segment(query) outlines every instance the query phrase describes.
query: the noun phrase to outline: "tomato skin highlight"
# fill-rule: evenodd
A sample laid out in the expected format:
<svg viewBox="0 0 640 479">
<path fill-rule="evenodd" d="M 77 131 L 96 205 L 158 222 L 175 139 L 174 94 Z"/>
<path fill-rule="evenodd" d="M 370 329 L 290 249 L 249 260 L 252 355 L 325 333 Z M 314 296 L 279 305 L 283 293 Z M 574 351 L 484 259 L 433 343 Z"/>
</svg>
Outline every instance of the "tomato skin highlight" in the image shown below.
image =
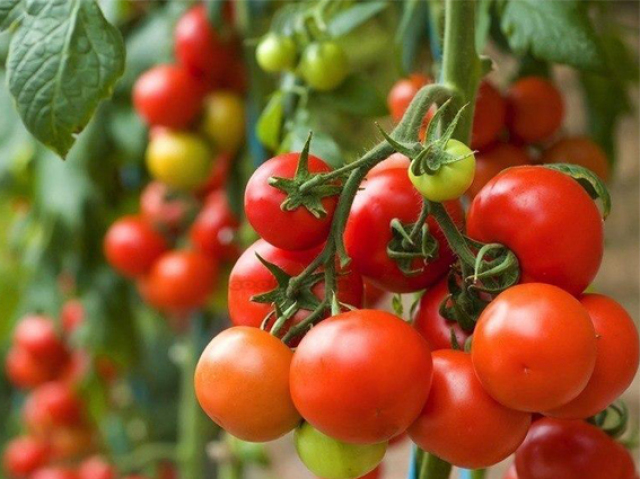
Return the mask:
<svg viewBox="0 0 640 479">
<path fill-rule="evenodd" d="M 467 216 L 467 234 L 473 239 L 487 243 L 500 243 L 512 250 L 518 258 L 521 271 L 520 283 L 540 282 L 555 285 L 574 295 L 582 293 L 594 278 L 601 264 L 604 246 L 603 221 L 596 205 L 583 188 L 573 179 L 559 172 L 538 166 L 512 167 L 497 175 L 474 198 Z"/>
<path fill-rule="evenodd" d="M 497 296 L 480 315 L 473 335 L 472 357 L 476 373 L 483 386 L 492 397 L 505 406 L 522 411 L 539 412 L 557 408 L 576 398 L 585 387 L 594 370 L 596 358 L 596 333 L 586 310 L 574 297 L 557 287 L 539 283 L 532 283 L 513 286 Z"/>
<path fill-rule="evenodd" d="M 482 81 L 479 87 L 476 100 L 473 122 L 471 141 L 470 145 L 473 150 L 483 149 L 494 143 L 505 126 L 507 105 L 505 100 L 500 93 L 492 84 L 487 81 Z"/>
<path fill-rule="evenodd" d="M 426 341 L 409 325 L 394 315 L 376 310 L 355 310 L 330 317 L 312 328 L 300 342 L 291 365 L 291 392 L 294 403 L 305 420 L 325 434 L 344 442 L 356 444 L 373 444 L 386 441 L 405 431 L 418 415 L 428 396 L 432 372 L 431 355 Z"/>
<path fill-rule="evenodd" d="M 589 169 L 597 175 L 604 181 L 609 180 L 609 163 L 606 155 L 600 146 L 588 137 L 576 136 L 578 137 L 568 137 L 561 139 L 548 149 L 544 151 L 541 158 L 541 162 L 545 164 L 562 163 L 566 163 L 579 165 Z"/>
<path fill-rule="evenodd" d="M 638 332 L 632 319 L 622 306 L 612 299 L 600 294 L 585 294 L 580 299 L 581 304 L 585 307 L 594 325 L 597 337 L 597 355 L 594 371 L 586 387 L 577 398 L 557 409 L 545 412 L 546 415 L 562 418 L 575 418 L 584 419 L 603 411 L 629 387 L 638 369 L 639 359 L 639 347 Z"/>
<path fill-rule="evenodd" d="M 459 467 L 474 469 L 487 467 L 501 461 L 514 452 L 524 439 L 531 422 L 531 415 L 510 409 L 498 403 L 486 393 L 475 375 L 470 356 L 462 351 L 450 350 L 440 350 L 433 353 L 434 373 L 431 391 L 421 414 L 409 429 L 409 436 L 421 448 Z"/>
<path fill-rule="evenodd" d="M 53 466 L 40 469 L 33 474 L 29 479 L 78 479 L 77 473 L 71 469 L 66 468 L 62 467 Z"/>
<path fill-rule="evenodd" d="M 277 338 L 260 329 L 248 327 L 232 327 L 217 335 L 209 344 L 203 353 L 196 368 L 195 377 L 195 388 L 198 401 L 211 419 L 231 434 L 245 441 L 262 442 L 273 440 L 294 429 L 301 419 L 293 404 L 289 391 L 289 370 L 293 354 L 291 350 Z"/>
<path fill-rule="evenodd" d="M 287 196 L 285 192 L 269 184 L 269 177 L 294 178 L 300 153 L 287 153 L 272 158 L 260 166 L 250 178 L 245 191 L 244 205 L 247 219 L 252 226 L 261 237 L 272 245 L 285 250 L 306 250 L 324 242 L 328 235 L 338 198 L 337 196 L 326 197 L 321 200 L 326 212 L 325 216 L 317 218 L 303 206 L 299 207 L 292 211 L 283 211 L 280 206 Z M 308 161 L 309 171 L 313 173 L 326 173 L 332 170 L 323 160 L 309 154 Z"/>
<path fill-rule="evenodd" d="M 376 444 L 358 445 L 341 442 L 322 433 L 308 423 L 304 423 L 295 430 L 295 445 L 298 455 L 303 463 L 310 471 L 324 479 L 358 479 L 373 471 L 383 459 L 387 448 L 386 442 Z"/>
<path fill-rule="evenodd" d="M 27 315 L 18 322 L 13 334 L 13 340 L 15 347 L 25 350 L 39 360 L 44 361 L 49 365 L 59 365 L 67 359 L 68 355 L 65 347 L 57 332 L 52 318 L 41 315 Z"/>
<path fill-rule="evenodd" d="M 116 473 L 115 468 L 99 456 L 92 456 L 81 463 L 78 469 L 78 479 L 116 479 Z"/>
<path fill-rule="evenodd" d="M 466 196 L 471 199 L 475 197 L 489 181 L 502 171 L 510 167 L 528 165 L 532 162 L 530 157 L 524 149 L 509 143 L 499 143 L 492 148 L 476 155 L 476 160 L 475 175 L 472 183 L 466 192 Z"/>
<path fill-rule="evenodd" d="M 30 436 L 22 436 L 13 439 L 7 442 L 3 454 L 3 469 L 8 476 L 12 478 L 25 478 L 38 469 L 47 463 L 49 459 L 50 449 L 46 442 L 40 439 Z"/>
</svg>

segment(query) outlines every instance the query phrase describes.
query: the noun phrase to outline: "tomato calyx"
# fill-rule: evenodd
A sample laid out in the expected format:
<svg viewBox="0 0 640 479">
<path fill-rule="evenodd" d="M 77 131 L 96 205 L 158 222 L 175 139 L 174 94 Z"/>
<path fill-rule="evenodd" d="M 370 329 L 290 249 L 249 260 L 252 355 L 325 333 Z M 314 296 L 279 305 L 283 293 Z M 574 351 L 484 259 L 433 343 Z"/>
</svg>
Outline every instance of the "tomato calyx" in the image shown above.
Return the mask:
<svg viewBox="0 0 640 479">
<path fill-rule="evenodd" d="M 629 411 L 627 405 L 622 401 L 616 401 L 603 411 L 587 419 L 588 422 L 601 429 L 608 435 L 614 438 L 619 438 L 626 432 L 629 420 Z"/>
<path fill-rule="evenodd" d="M 299 158 L 296 172 L 293 178 L 272 177 L 268 180 L 270 185 L 286 193 L 287 195 L 286 199 L 282 202 L 281 207 L 283 211 L 293 211 L 300 207 L 306 208 L 314 217 L 319 218 L 325 217 L 327 212 L 322 203 L 322 198 L 339 195 L 341 191 L 341 186 L 335 183 L 321 182 L 310 187 L 302 188 L 302 186 L 310 180 L 318 175 L 309 172 L 308 165 L 308 160 L 310 144 L 312 137 L 311 131 Z"/>
</svg>

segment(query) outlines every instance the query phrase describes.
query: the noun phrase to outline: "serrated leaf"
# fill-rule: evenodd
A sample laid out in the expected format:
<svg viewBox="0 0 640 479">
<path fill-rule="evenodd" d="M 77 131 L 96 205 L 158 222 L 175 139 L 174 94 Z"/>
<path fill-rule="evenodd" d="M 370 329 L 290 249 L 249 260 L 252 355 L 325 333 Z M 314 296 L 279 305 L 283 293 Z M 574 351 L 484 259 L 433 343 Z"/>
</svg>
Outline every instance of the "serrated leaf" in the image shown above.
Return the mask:
<svg viewBox="0 0 640 479">
<path fill-rule="evenodd" d="M 21 17 L 24 4 L 22 0 L 2 0 L 0 3 L 0 32 L 8 28 L 17 20 Z"/>
<path fill-rule="evenodd" d="M 283 92 L 276 92 L 271 97 L 258 120 L 256 127 L 256 134 L 258 138 L 263 145 L 271 150 L 277 150 L 280 145 L 282 126 L 284 115 Z"/>
<path fill-rule="evenodd" d="M 73 144 L 77 133 L 84 129 L 101 100 L 110 94 L 116 81 L 124 71 L 125 50 L 120 32 L 106 21 L 95 0 L 29 0 L 20 26 L 12 38 L 7 63 L 9 88 L 15 100 L 18 111 L 26 127 L 35 137 L 62 157 L 66 155 Z"/>
<path fill-rule="evenodd" d="M 332 91 L 316 95 L 314 99 L 321 103 L 337 110 L 357 116 L 366 117 L 380 117 L 388 114 L 388 110 L 385 98 L 382 95 L 371 80 L 359 75 L 350 75 L 341 85 L 340 87 Z"/>
<path fill-rule="evenodd" d="M 605 220 L 609 214 L 611 209 L 611 199 L 607 188 L 603 181 L 594 173 L 590 170 L 584 167 L 578 165 L 562 163 L 555 164 L 547 164 L 543 167 L 558 171 L 569 176 L 578 182 L 582 186 L 592 199 L 601 199 L 603 211 L 602 215 Z"/>
<path fill-rule="evenodd" d="M 523 55 L 530 51 L 537 59 L 570 65 L 582 70 L 601 72 L 606 71 L 606 59 L 594 28 L 588 15 L 586 2 L 573 0 L 557 1 L 553 0 L 511 0 L 505 7 L 501 24 L 502 30 L 508 38 L 511 49 L 518 54 Z"/>
<path fill-rule="evenodd" d="M 332 18 L 328 25 L 328 31 L 331 37 L 335 38 L 345 35 L 375 16 L 382 11 L 388 6 L 388 2 L 380 1 L 372 1 L 368 2 L 355 3 L 354 6 L 338 14 Z"/>
</svg>

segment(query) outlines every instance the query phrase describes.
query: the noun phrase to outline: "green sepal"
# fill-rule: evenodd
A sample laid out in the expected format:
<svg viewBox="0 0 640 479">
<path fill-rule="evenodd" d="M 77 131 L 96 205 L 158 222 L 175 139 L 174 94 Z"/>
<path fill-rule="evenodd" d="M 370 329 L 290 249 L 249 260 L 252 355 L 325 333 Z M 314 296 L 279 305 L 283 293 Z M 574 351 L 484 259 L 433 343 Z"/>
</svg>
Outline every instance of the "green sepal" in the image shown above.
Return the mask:
<svg viewBox="0 0 640 479">
<path fill-rule="evenodd" d="M 397 219 L 391 221 L 392 238 L 387 246 L 387 254 L 397 265 L 400 270 L 407 276 L 414 276 L 423 272 L 426 265 L 429 261 L 437 259 L 439 252 L 439 243 L 429 231 L 428 226 L 425 222 L 420 228 L 420 231 L 416 238 L 411 239 L 411 232 L 417 223 L 403 224 Z M 418 259 L 423 261 L 422 266 L 414 267 L 414 262 Z"/>
</svg>

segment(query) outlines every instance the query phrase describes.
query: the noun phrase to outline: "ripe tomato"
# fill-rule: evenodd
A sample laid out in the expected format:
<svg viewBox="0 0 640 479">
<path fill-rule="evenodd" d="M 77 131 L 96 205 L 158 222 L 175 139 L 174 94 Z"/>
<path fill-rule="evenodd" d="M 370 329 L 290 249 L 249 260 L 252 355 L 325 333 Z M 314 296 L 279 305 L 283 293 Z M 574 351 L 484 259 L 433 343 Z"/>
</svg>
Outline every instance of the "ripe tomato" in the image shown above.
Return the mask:
<svg viewBox="0 0 640 479">
<path fill-rule="evenodd" d="M 465 158 L 453 163 L 441 166 L 435 174 L 430 174 L 424 173 L 416 176 L 411 168 L 408 169 L 409 178 L 416 189 L 426 198 L 431 201 L 440 202 L 454 200 L 460 197 L 467 189 L 471 184 L 474 178 L 475 170 L 475 158 L 472 150 L 467 147 L 464 143 L 452 139 L 447 142 L 445 149 L 446 152 L 456 158 Z"/>
<path fill-rule="evenodd" d="M 62 307 L 60 313 L 60 317 L 63 329 L 66 334 L 71 334 L 83 323 L 85 314 L 83 303 L 78 299 L 70 299 L 65 302 Z"/>
<path fill-rule="evenodd" d="M 541 161 L 546 164 L 553 163 L 566 163 L 579 165 L 588 168 L 606 182 L 609 177 L 609 163 L 606 154 L 590 137 L 578 137 L 569 137 L 561 139 L 553 145 L 542 154 Z"/>
<path fill-rule="evenodd" d="M 531 422 L 530 414 L 516 411 L 499 404 L 486 393 L 475 375 L 470 356 L 462 351 L 448 350 L 440 350 L 433 353 L 434 367 L 433 381 L 430 394 L 420 415 L 408 431 L 411 438 L 419 447 L 456 466 L 472 469 L 483 468 L 498 463 L 514 452 L 524 439 Z"/>
<path fill-rule="evenodd" d="M 94 452 L 96 447 L 96 441 L 95 430 L 85 425 L 79 425 L 67 427 L 58 427 L 49 432 L 49 438 L 51 445 L 52 455 L 52 459 L 57 462 L 65 462 L 76 461 L 80 458 Z"/>
<path fill-rule="evenodd" d="M 507 93 L 507 125 L 511 134 L 517 139 L 527 143 L 533 143 L 545 140 L 552 136 L 562 125 L 564 114 L 564 106 L 562 96 L 555 86 L 547 79 L 540 77 L 525 77 L 512 84 Z"/>
<path fill-rule="evenodd" d="M 574 400 L 556 409 L 544 413 L 547 415 L 564 418 L 586 418 L 601 412 L 623 393 L 632 382 L 639 365 L 639 347 L 638 332 L 632 319 L 622 306 L 612 299 L 603 295 L 595 294 L 586 294 L 579 300 L 586 309 L 592 321 L 596 332 L 597 342 L 597 353 L 594 371 L 585 389 Z"/>
<path fill-rule="evenodd" d="M 596 337 L 593 325 L 586 310 L 574 297 L 557 287 L 539 283 L 513 286 L 496 297 L 481 314 L 474 332 L 472 350 L 473 363 L 478 377 L 489 394 L 505 406 L 524 411 L 539 412 L 556 408 L 574 399 L 585 387 L 593 372 L 596 358 Z"/>
<path fill-rule="evenodd" d="M 195 251 L 180 251 L 176 250 L 167 252 L 157 260 L 150 272 L 148 277 L 143 280 L 143 290 L 147 294 L 143 294 L 152 306 L 160 309 L 172 311 L 186 311 L 203 306 L 216 285 L 218 272 L 218 265 L 211 257 Z"/>
<path fill-rule="evenodd" d="M 37 470 L 29 479 L 78 479 L 78 476 L 75 471 L 64 467 L 52 466 Z"/>
<path fill-rule="evenodd" d="M 227 181 L 234 157 L 227 153 L 221 153 L 215 156 L 211 170 L 207 179 L 197 192 L 198 196 L 205 197 L 210 193 L 216 190 L 223 188 L 227 182 Z"/>
<path fill-rule="evenodd" d="M 442 233 L 434 219 L 430 216 L 427 220 L 430 233 L 434 235 L 439 244 L 439 257 L 425 265 L 422 260 L 416 259 L 413 266 L 417 268 L 424 266 L 423 272 L 408 277 L 387 254 L 387 247 L 393 237 L 390 222 L 397 217 L 403 224 L 412 223 L 418 220 L 422 205 L 422 197 L 412 186 L 405 168 L 389 168 L 376 171 L 363 184 L 363 189 L 356 194 L 346 226 L 344 237 L 347 252 L 353 262 L 354 269 L 378 286 L 389 291 L 401 293 L 411 292 L 426 288 L 433 284 L 447 272 L 454 258 Z M 445 206 L 458 225 L 462 222 L 463 212 L 458 202 L 449 202 Z"/>
<path fill-rule="evenodd" d="M 199 82 L 180 66 L 172 65 L 159 65 L 149 70 L 139 77 L 133 88 L 133 100 L 134 106 L 139 115 L 151 126 L 156 125 L 179 129 L 188 127 L 194 120 L 199 112 L 202 100 L 202 87 Z"/>
<path fill-rule="evenodd" d="M 357 479 L 374 470 L 381 462 L 386 452 L 387 442 L 372 444 L 349 444 L 327 436 L 306 422 L 295 430 L 295 445 L 298 455 L 305 466 L 314 474 L 324 479 Z"/>
<path fill-rule="evenodd" d="M 23 411 L 23 418 L 26 425 L 31 431 L 39 433 L 48 433 L 57 427 L 68 426 L 75 426 L 81 423 L 83 419 L 83 406 L 80 399 L 69 384 L 59 381 L 53 381 L 40 386 L 31 393 L 27 399 Z"/>
<path fill-rule="evenodd" d="M 305 250 L 323 243 L 327 238 L 338 198 L 334 196 L 325 197 L 321 201 L 326 213 L 323 217 L 317 218 L 305 206 L 300 206 L 291 211 L 282 210 L 281 205 L 287 197 L 285 192 L 269 184 L 269 179 L 273 177 L 286 178 L 293 178 L 296 172 L 300 153 L 288 153 L 272 158 L 260 166 L 253 174 L 247 184 L 244 201 L 245 212 L 248 220 L 252 226 L 261 237 L 274 246 L 287 250 Z M 313 173 L 323 173 L 330 172 L 331 168 L 322 160 L 309 154 L 308 161 L 308 170 Z"/>
<path fill-rule="evenodd" d="M 386 291 L 378 287 L 369 281 L 363 281 L 363 304 L 366 309 L 382 309 L 374 307 L 386 296 Z"/>
<path fill-rule="evenodd" d="M 211 256 L 215 259 L 229 261 L 237 258 L 239 249 L 234 240 L 240 223 L 230 209 L 225 191 L 216 191 L 209 195 L 203 207 L 190 228 L 190 239 L 196 249 Z"/>
<path fill-rule="evenodd" d="M 396 152 L 391 155 L 387 158 L 376 165 L 369 171 L 367 175 L 367 179 L 372 177 L 384 171 L 391 169 L 402 169 L 406 172 L 410 165 L 410 159 L 406 156 L 400 153 Z"/>
<path fill-rule="evenodd" d="M 431 355 L 426 341 L 409 325 L 394 315 L 379 310 L 355 310 L 330 317 L 311 329 L 299 344 L 291 365 L 291 392 L 294 403 L 306 421 L 322 432 L 341 441 L 358 444 L 372 444 L 386 441 L 403 432 L 416 419 L 428 396 L 432 372 Z"/>
<path fill-rule="evenodd" d="M 209 344 L 203 353 L 198 363 L 195 374 L 195 386 L 196 394 L 201 406 L 214 422 L 231 434 L 243 440 L 254 442 L 261 442 L 273 440 L 292 430 L 301 419 L 292 402 L 289 390 L 289 370 L 293 354 L 289 348 L 277 338 L 260 329 L 248 327 L 232 327 L 216 336 Z"/>
<path fill-rule="evenodd" d="M 104 244 L 104 253 L 110 265 L 125 277 L 136 277 L 147 274 L 159 257 L 167 250 L 168 246 L 166 241 L 161 234 L 154 230 L 152 226 L 139 216 L 124 216 L 111 225 L 105 237 Z"/>
<path fill-rule="evenodd" d="M 166 185 L 158 181 L 152 181 L 143 190 L 140 197 L 140 213 L 144 220 L 158 230 L 173 234 L 178 233 L 187 222 L 187 220 L 196 206 L 193 198 L 186 193 L 172 190 Z"/>
<path fill-rule="evenodd" d="M 620 458 L 621 464 L 621 473 L 618 479 L 638 479 L 639 475 L 635 465 L 634 460 L 630 453 L 623 445 L 619 443 L 615 443 L 618 450 L 618 454 Z"/>
<path fill-rule="evenodd" d="M 276 73 L 294 68 L 297 54 L 297 46 L 292 38 L 274 33 L 270 33 L 260 41 L 256 50 L 256 59 L 258 64 L 265 72 Z"/>
<path fill-rule="evenodd" d="M 580 420 L 564 420 L 545 418 L 534 422 L 525 440 L 516 453 L 516 466 L 519 479 L 617 479 L 621 477 L 623 465 L 623 458 L 616 447 L 616 443 L 600 429 Z"/>
<path fill-rule="evenodd" d="M 258 259 L 256 253 L 267 261 L 274 264 L 288 274 L 294 276 L 301 273 L 317 254 L 318 250 L 291 252 L 275 248 L 263 240 L 259 240 L 243 253 L 232 269 L 229 280 L 228 294 L 229 312 L 232 323 L 237 326 L 245 326 L 260 327 L 261 323 L 268 315 L 273 313 L 273 305 L 250 301 L 254 296 L 271 291 L 277 287 L 277 280 Z M 338 298 L 341 302 L 354 307 L 361 307 L 363 298 L 363 286 L 362 279 L 356 272 L 350 271 L 348 273 L 339 275 L 337 284 Z M 321 300 L 324 296 L 324 281 L 320 281 L 312 289 L 313 293 Z M 297 324 L 309 315 L 309 311 L 301 310 L 293 317 L 291 324 Z"/>
<path fill-rule="evenodd" d="M 206 98 L 204 106 L 204 111 L 201 128 L 203 132 L 213 144 L 217 150 L 227 153 L 233 154 L 238 150 L 242 143 L 245 135 L 245 117 L 243 100 L 238 94 L 227 91 L 217 91 Z"/>
<path fill-rule="evenodd" d="M 495 142 L 505 125 L 506 111 L 507 109 L 506 102 L 498 90 L 492 84 L 487 81 L 483 81 L 480 85 L 477 95 L 474 113 L 471 143 L 470 145 L 473 150 L 483 149 Z"/>
<path fill-rule="evenodd" d="M 179 132 L 171 132 L 155 136 L 149 142 L 146 153 L 146 164 L 150 174 L 154 178 L 176 189 L 191 190 L 195 189 L 205 182 L 210 172 L 212 163 L 210 149 L 204 140 L 193 133 Z"/>
<path fill-rule="evenodd" d="M 396 82 L 391 89 L 387 97 L 387 103 L 393 120 L 397 122 L 401 120 L 409 105 L 417 93 L 422 87 L 432 83 L 432 79 L 425 75 L 419 73 L 415 73 L 406 78 L 401 79 Z M 435 111 L 429 110 L 429 112 L 425 117 L 425 124 L 429 122 Z"/>
<path fill-rule="evenodd" d="M 24 478 L 28 476 L 38 469 L 42 467 L 48 462 L 50 449 L 46 442 L 37 438 L 29 436 L 22 436 L 11 440 L 7 443 L 3 453 L 3 468 L 6 474 L 12 478 Z"/>
<path fill-rule="evenodd" d="M 48 364 L 57 366 L 66 361 L 68 354 L 64 345 L 57 332 L 52 318 L 40 315 L 27 315 L 19 321 L 14 331 L 13 336 L 14 346 L 27 352 L 40 361 L 46 361 Z"/>
<path fill-rule="evenodd" d="M 476 155 L 475 175 L 471 186 L 467 189 L 466 194 L 469 198 L 473 199 L 486 184 L 499 173 L 503 170 L 510 167 L 527 165 L 531 163 L 531 159 L 524 149 L 509 143 L 499 143 L 495 147 Z"/>
<path fill-rule="evenodd" d="M 5 371 L 10 382 L 15 386 L 22 389 L 27 389 L 32 388 L 56 378 L 62 369 L 61 365 L 56 365 L 37 358 L 23 348 L 13 346 L 7 353 L 5 360 Z"/>
<path fill-rule="evenodd" d="M 299 67 L 302 76 L 309 86 L 315 90 L 324 91 L 329 91 L 338 87 L 345 79 L 349 72 L 349 60 L 343 48 L 336 43 L 329 41 L 319 43 L 313 43 L 306 47 L 303 52 Z"/>
<path fill-rule="evenodd" d="M 103 458 L 99 456 L 92 456 L 81 463 L 78 470 L 78 479 L 116 479 L 116 469 Z"/>
<path fill-rule="evenodd" d="M 462 348 L 471 333 L 464 331 L 456 321 L 448 321 L 440 315 L 440 307 L 442 303 L 449 294 L 446 277 L 425 292 L 422 297 L 414 319 L 414 326 L 419 333 L 426 339 L 432 351 L 442 349 L 452 349 L 452 333 L 455 335 L 458 345 Z"/>
<path fill-rule="evenodd" d="M 539 282 L 556 285 L 575 295 L 580 294 L 593 280 L 601 263 L 603 252 L 603 221 L 595 203 L 576 181 L 560 172 L 533 165 L 507 169 L 490 181 L 473 200 L 467 218 L 467 234 L 473 239 L 488 243 L 500 243 L 511 249 L 519 259 L 522 283 Z"/>
</svg>

